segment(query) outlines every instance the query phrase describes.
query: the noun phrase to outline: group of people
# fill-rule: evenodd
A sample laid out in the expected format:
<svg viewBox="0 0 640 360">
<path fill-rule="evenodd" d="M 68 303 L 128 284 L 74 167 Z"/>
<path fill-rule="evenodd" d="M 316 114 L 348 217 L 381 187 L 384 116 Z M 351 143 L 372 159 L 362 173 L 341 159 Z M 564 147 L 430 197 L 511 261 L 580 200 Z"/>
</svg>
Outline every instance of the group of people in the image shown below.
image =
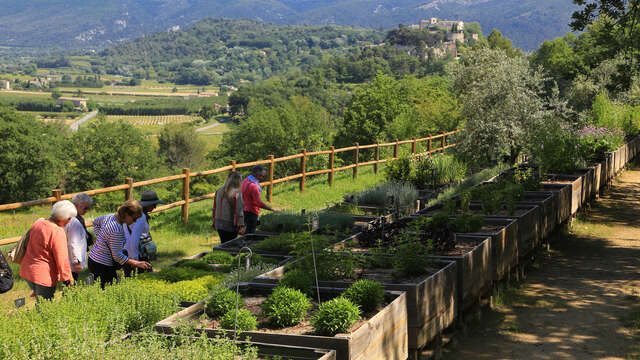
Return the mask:
<svg viewBox="0 0 640 360">
<path fill-rule="evenodd" d="M 266 173 L 266 169 L 259 165 L 253 167 L 251 175 L 243 180 L 239 172 L 233 171 L 229 174 L 223 186 L 216 191 L 212 211 L 212 228 L 218 231 L 221 243 L 232 240 L 239 235 L 237 234 L 254 233 L 258 224 L 258 220 L 261 208 L 272 211 L 279 211 L 264 203 L 261 199 L 262 188 L 260 182 L 264 180 Z"/>
<path fill-rule="evenodd" d="M 93 222 L 95 238 L 87 230 L 83 216 L 89 211 L 93 203 L 93 199 L 85 193 L 76 194 L 71 201 L 64 200 L 53 204 L 51 215 L 48 219 L 40 218 L 33 224 L 28 233 L 28 241 L 25 253 L 20 265 L 20 276 L 24 278 L 36 297 L 47 299 L 53 298 L 58 282 L 62 281 L 66 286 L 70 286 L 78 280 L 79 273 L 87 267 L 95 279 L 100 279 L 102 288 L 114 280 L 118 269 L 123 268 L 126 276 L 130 276 L 134 271 L 143 272 L 151 269 L 151 263 L 140 254 L 140 240 L 150 237 L 149 214 L 159 204 L 163 203 L 154 191 L 144 191 L 140 201 L 128 200 L 118 208 L 116 213 L 98 217 Z"/>
<path fill-rule="evenodd" d="M 151 265 L 141 252 L 140 241 L 150 240 L 149 214 L 159 204 L 163 204 L 154 191 L 144 191 L 140 201 L 128 200 L 119 207 L 115 213 L 98 217 L 93 222 L 95 242 L 92 235 L 87 229 L 83 216 L 92 208 L 93 200 L 89 195 L 82 193 L 76 194 L 71 201 L 66 200 L 55 203 L 52 208 L 51 217 L 38 219 L 29 230 L 26 251 L 20 265 L 20 276 L 24 278 L 36 297 L 47 299 L 53 298 L 58 282 L 62 281 L 68 287 L 77 281 L 80 273 L 87 267 L 95 279 L 100 279 L 101 288 L 117 279 L 117 269 L 123 269 L 126 276 L 150 270 Z M 252 174 L 245 179 L 236 171 L 232 171 L 221 188 L 216 191 L 212 212 L 213 222 L 212 226 L 218 233 L 222 243 L 232 240 L 240 234 L 254 233 L 258 224 L 258 219 L 261 209 L 279 211 L 264 203 L 261 199 L 262 188 L 259 183 L 265 179 L 266 169 L 261 166 L 255 166 L 252 170 Z"/>
</svg>

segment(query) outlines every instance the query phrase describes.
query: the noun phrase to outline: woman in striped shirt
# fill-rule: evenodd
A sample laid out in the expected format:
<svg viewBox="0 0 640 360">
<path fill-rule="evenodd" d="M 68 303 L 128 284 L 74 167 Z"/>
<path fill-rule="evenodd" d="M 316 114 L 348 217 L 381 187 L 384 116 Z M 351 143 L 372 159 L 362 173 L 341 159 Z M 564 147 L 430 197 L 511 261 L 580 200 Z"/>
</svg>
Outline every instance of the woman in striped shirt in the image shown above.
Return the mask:
<svg viewBox="0 0 640 360">
<path fill-rule="evenodd" d="M 88 261 L 89 269 L 95 278 L 100 278 L 102 289 L 107 283 L 112 284 L 114 278 L 116 278 L 116 270 L 127 264 L 133 267 L 144 269 L 148 269 L 152 267 L 148 262 L 131 259 L 123 253 L 123 249 L 125 242 L 124 226 L 129 226 L 142 216 L 142 208 L 136 200 L 128 200 L 123 205 L 118 208 L 117 213 L 99 217 L 94 220 L 94 232 L 96 236 L 96 241 L 90 252 Z"/>
</svg>

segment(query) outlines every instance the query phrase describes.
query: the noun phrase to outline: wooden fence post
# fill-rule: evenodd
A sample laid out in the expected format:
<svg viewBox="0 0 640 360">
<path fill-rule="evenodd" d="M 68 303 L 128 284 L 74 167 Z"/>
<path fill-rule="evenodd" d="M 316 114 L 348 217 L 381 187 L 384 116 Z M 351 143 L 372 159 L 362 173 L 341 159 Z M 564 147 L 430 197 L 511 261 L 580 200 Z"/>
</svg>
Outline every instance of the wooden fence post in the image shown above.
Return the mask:
<svg viewBox="0 0 640 360">
<path fill-rule="evenodd" d="M 432 148 L 432 139 L 431 135 L 429 135 L 428 140 L 427 149 L 427 153 L 430 153 Z"/>
<path fill-rule="evenodd" d="M 232 160 L 231 159 L 230 164 L 232 167 L 231 171 L 235 171 L 236 169 L 236 160 Z"/>
<path fill-rule="evenodd" d="M 399 146 L 399 141 L 396 137 L 395 142 L 393 158 L 398 158 Z"/>
<path fill-rule="evenodd" d="M 269 202 L 272 202 L 273 190 L 274 184 L 273 186 L 274 176 L 274 168 L 275 162 L 274 160 L 275 156 L 273 155 L 269 155 L 270 164 L 269 165 L 269 181 L 270 183 L 267 189 L 268 199 Z"/>
<path fill-rule="evenodd" d="M 335 151 L 335 147 L 333 146 L 332 145 L 330 149 L 331 151 L 329 159 L 329 169 L 331 170 L 329 173 L 328 182 L 329 180 L 329 186 L 333 186 L 334 182 L 334 170 L 333 172 L 334 167 Z"/>
<path fill-rule="evenodd" d="M 357 142 L 355 142 L 356 150 L 355 148 L 354 155 L 354 162 L 355 166 L 353 169 L 353 179 L 356 179 L 358 175 L 359 154 L 359 143 Z"/>
<path fill-rule="evenodd" d="M 412 156 L 415 156 L 416 152 L 416 138 L 414 137 L 411 139 L 413 140 L 412 145 Z"/>
<path fill-rule="evenodd" d="M 125 180 L 126 185 L 128 185 L 128 187 L 125 191 L 124 189 L 125 195 L 125 201 L 132 200 L 133 198 L 133 178 L 129 177 L 128 176 Z"/>
<path fill-rule="evenodd" d="M 185 202 L 182 206 L 182 216 L 184 224 L 188 224 L 188 219 L 189 213 L 188 213 L 190 193 L 189 189 L 190 187 L 190 168 L 183 168 L 183 174 L 186 176 L 183 180 L 183 190 L 182 197 Z"/>
<path fill-rule="evenodd" d="M 59 189 L 53 189 L 52 192 L 52 196 L 56 198 L 54 204 L 62 200 L 61 198 L 62 194 L 62 191 Z"/>
<path fill-rule="evenodd" d="M 303 156 L 301 158 L 300 163 L 302 178 L 301 176 L 299 186 L 300 188 L 300 192 L 304 192 L 305 188 L 306 174 L 306 149 L 303 149 L 301 152 Z"/>
<path fill-rule="evenodd" d="M 442 151 L 444 151 L 446 144 L 446 135 L 443 135 L 441 141 L 441 145 Z"/>
<path fill-rule="evenodd" d="M 375 158 L 376 162 L 374 165 L 374 172 L 377 176 L 378 172 L 379 164 L 378 165 L 379 159 L 379 142 L 376 142 L 375 154 Z"/>
</svg>

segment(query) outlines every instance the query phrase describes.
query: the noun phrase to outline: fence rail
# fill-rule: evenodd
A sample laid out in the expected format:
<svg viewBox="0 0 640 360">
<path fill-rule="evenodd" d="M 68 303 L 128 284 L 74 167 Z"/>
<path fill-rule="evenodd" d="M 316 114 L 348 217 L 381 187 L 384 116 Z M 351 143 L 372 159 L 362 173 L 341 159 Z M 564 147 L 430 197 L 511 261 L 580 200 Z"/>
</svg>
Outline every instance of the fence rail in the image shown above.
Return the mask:
<svg viewBox="0 0 640 360">
<path fill-rule="evenodd" d="M 423 156 L 446 150 L 455 146 L 455 143 L 447 144 L 447 137 L 461 131 L 459 130 L 449 132 L 417 139 L 400 140 L 396 139 L 394 142 L 363 145 L 356 143 L 352 146 L 337 149 L 332 146 L 329 150 L 310 152 L 303 148 L 300 153 L 278 158 L 270 154 L 268 159 L 242 163 L 231 160 L 230 165 L 215 169 L 191 173 L 189 168 L 183 169 L 183 173 L 159 178 L 135 182 L 130 178 L 125 178 L 125 184 L 103 188 L 84 191 L 87 195 L 94 195 L 120 191 L 124 191 L 124 200 L 133 199 L 133 189 L 139 187 L 171 181 L 182 180 L 182 200 L 155 208 L 153 212 L 158 212 L 181 206 L 183 222 L 188 223 L 189 209 L 189 204 L 195 202 L 213 198 L 214 193 L 192 198 L 190 196 L 190 178 L 209 175 L 265 164 L 268 168 L 267 174 L 268 180 L 261 183 L 261 186 L 266 187 L 268 202 L 272 201 L 274 185 L 294 180 L 299 180 L 299 191 L 304 193 L 307 177 L 328 174 L 328 186 L 333 186 L 335 173 L 352 169 L 354 180 L 358 175 L 358 168 L 366 166 L 374 166 L 374 172 L 378 174 L 378 165 L 399 157 L 399 146 L 406 144 L 411 144 L 411 156 Z M 16 210 L 36 206 L 50 204 L 63 200 L 70 200 L 76 193 L 64 194 L 58 189 L 53 189 L 51 197 L 35 200 L 0 205 L 0 211 Z M 274 178 L 274 168 L 276 163 L 300 158 L 300 173 L 280 178 Z M 308 172 L 306 166 L 308 157 L 329 155 L 328 168 Z M 335 155 L 343 152 L 353 151 L 354 155 L 352 164 L 339 167 L 335 167 Z M 375 149 L 375 160 L 360 162 L 360 150 Z M 380 159 L 380 148 L 393 147 L 393 155 L 387 158 Z M 20 236 L 0 240 L 0 246 L 17 242 Z M 427 142 L 426 151 L 417 153 L 417 144 Z M 438 147 L 433 148 L 435 139 L 440 139 Z"/>
</svg>

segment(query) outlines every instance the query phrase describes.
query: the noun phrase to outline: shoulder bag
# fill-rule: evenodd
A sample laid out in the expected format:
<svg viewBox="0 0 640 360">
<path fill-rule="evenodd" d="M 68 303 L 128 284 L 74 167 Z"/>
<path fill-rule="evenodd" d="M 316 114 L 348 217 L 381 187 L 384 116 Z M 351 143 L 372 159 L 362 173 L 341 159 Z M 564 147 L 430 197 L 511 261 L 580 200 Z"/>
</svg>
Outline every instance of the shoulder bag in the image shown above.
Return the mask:
<svg viewBox="0 0 640 360">
<path fill-rule="evenodd" d="M 12 289 L 14 282 L 13 277 L 13 273 L 9 265 L 1 251 L 0 252 L 0 294 L 7 292 Z"/>
</svg>

